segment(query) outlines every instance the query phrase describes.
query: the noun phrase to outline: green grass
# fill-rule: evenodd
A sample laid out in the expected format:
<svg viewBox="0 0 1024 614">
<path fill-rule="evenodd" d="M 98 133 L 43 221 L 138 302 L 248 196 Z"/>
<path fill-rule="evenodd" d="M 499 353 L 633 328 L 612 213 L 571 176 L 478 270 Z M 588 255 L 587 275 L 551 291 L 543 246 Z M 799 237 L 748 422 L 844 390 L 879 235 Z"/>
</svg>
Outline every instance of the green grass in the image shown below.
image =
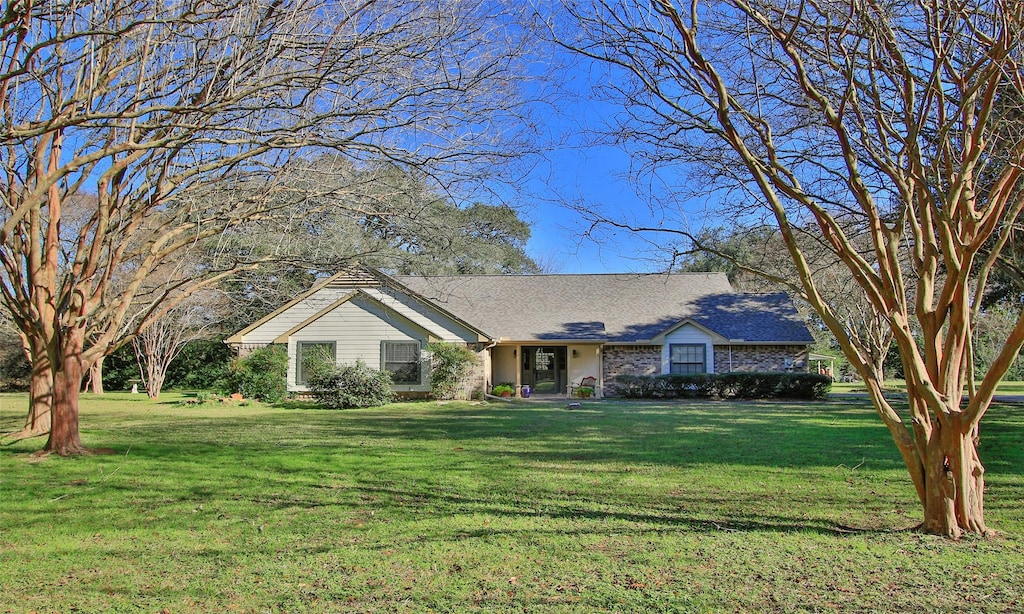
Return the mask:
<svg viewBox="0 0 1024 614">
<path fill-rule="evenodd" d="M 1024 382 L 1018 381 L 1005 381 L 999 383 L 997 389 L 997 393 L 1009 395 L 1024 395 Z"/>
<path fill-rule="evenodd" d="M 0 448 L 0 612 L 279 612 L 504 611 L 626 612 L 1011 612 L 1024 610 L 1024 407 L 996 406 L 985 421 L 982 453 L 988 472 L 987 519 L 1000 535 L 954 542 L 911 532 L 920 515 L 908 479 L 887 433 L 867 405 L 854 401 L 809 404 L 585 402 L 582 411 L 567 411 L 562 404 L 401 404 L 373 410 L 321 411 L 304 404 L 182 407 L 169 400 L 153 403 L 140 394 L 83 398 L 82 431 L 87 446 L 113 449 L 115 454 L 39 460 L 30 454 L 44 444 L 38 439 Z M 4 394 L 0 399 L 0 430 L 14 430 L 23 418 L 25 396 Z"/>
<path fill-rule="evenodd" d="M 852 382 L 842 382 L 836 381 L 831 384 L 830 392 L 835 393 L 846 393 L 857 392 L 862 393 L 866 391 L 863 382 L 858 381 Z M 885 382 L 885 390 L 905 392 L 905 380 L 894 380 L 890 379 Z"/>
<path fill-rule="evenodd" d="M 1001 381 L 997 387 L 997 394 L 1008 395 L 1020 395 L 1024 396 L 1024 382 L 1020 381 Z M 865 392 L 865 385 L 861 382 L 833 382 L 830 392 L 837 393 Z M 901 393 L 906 393 L 906 384 L 905 380 L 897 379 L 890 379 L 885 381 L 885 389 L 892 392 Z"/>
</svg>

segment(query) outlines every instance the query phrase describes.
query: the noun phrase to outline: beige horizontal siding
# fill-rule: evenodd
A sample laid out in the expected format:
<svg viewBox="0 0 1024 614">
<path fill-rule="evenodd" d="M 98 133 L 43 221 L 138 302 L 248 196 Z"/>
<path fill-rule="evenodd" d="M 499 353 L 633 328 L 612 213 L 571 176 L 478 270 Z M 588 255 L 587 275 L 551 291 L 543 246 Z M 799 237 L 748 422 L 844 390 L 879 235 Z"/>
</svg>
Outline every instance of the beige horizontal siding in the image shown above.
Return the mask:
<svg viewBox="0 0 1024 614">
<path fill-rule="evenodd" d="M 380 369 L 381 341 L 417 341 L 425 346 L 427 341 L 426 332 L 412 326 L 403 318 L 394 314 L 381 313 L 380 307 L 357 297 L 343 304 L 291 336 L 288 343 L 289 355 L 288 383 L 290 388 L 295 389 L 296 369 L 296 342 L 332 341 L 336 343 L 337 364 L 351 364 L 360 359 L 373 369 Z"/>
<path fill-rule="evenodd" d="M 477 334 L 439 311 L 407 296 L 391 291 L 387 291 L 380 289 L 363 289 L 366 293 L 391 309 L 426 329 L 442 340 L 453 342 L 477 342 Z"/>
<path fill-rule="evenodd" d="M 323 288 L 244 335 L 244 344 L 271 344 L 275 339 L 329 306 L 347 294 L 351 292 L 351 289 L 337 288 Z"/>
</svg>

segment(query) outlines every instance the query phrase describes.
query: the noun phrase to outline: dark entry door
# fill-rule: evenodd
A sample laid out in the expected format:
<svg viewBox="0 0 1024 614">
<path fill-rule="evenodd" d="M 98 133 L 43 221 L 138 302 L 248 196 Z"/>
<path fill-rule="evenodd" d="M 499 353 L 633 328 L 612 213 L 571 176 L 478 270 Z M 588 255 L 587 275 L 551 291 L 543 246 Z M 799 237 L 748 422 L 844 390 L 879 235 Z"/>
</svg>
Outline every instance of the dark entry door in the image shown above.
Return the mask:
<svg viewBox="0 0 1024 614">
<path fill-rule="evenodd" d="M 550 346 L 541 347 L 529 346 L 522 349 L 524 355 L 522 381 L 530 386 L 535 394 L 564 394 L 566 390 L 566 347 Z"/>
</svg>

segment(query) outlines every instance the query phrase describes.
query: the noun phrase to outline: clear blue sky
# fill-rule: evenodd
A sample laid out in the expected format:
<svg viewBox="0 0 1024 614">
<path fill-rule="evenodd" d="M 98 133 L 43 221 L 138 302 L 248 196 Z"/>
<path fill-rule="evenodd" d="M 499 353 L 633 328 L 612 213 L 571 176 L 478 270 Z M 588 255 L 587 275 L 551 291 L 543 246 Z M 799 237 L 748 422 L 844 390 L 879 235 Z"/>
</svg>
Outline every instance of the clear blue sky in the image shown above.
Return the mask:
<svg viewBox="0 0 1024 614">
<path fill-rule="evenodd" d="M 608 211 L 628 213 L 646 209 L 646 204 L 640 199 L 624 176 L 629 171 L 629 156 L 613 147 L 568 147 L 550 152 L 548 161 L 535 171 L 529 183 L 529 191 L 534 201 L 523 213 L 531 222 L 532 236 L 527 248 L 531 256 L 560 273 L 596 273 L 649 272 L 654 264 L 641 258 L 638 252 L 648 249 L 627 232 L 605 233 L 599 243 L 581 236 L 590 225 L 566 205 L 566 201 L 601 207 Z"/>
<path fill-rule="evenodd" d="M 589 144 L 588 130 L 606 128 L 606 120 L 621 110 L 613 104 L 595 100 L 590 96 L 592 79 L 605 79 L 609 77 L 602 69 L 577 63 L 558 84 L 564 96 L 560 97 L 559 108 L 543 115 L 552 145 L 544 161 L 535 168 L 521 194 L 521 215 L 531 223 L 532 235 L 528 247 L 528 255 L 557 273 L 602 273 L 647 272 L 663 270 L 665 264 L 656 261 L 651 245 L 626 231 L 604 231 L 600 243 L 581 237 L 590 225 L 566 204 L 570 203 L 599 208 L 611 217 L 637 219 L 652 223 L 647 200 L 638 196 L 629 180 L 630 156 L 618 147 Z"/>
</svg>

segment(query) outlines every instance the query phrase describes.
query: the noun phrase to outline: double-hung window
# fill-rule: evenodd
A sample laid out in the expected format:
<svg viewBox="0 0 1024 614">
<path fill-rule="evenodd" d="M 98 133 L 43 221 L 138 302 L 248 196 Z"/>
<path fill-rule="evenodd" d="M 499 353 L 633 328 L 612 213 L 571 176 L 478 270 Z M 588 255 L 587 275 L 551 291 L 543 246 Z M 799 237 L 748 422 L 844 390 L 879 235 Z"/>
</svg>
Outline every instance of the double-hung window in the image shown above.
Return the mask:
<svg viewBox="0 0 1024 614">
<path fill-rule="evenodd" d="M 399 385 L 418 385 L 422 383 L 420 360 L 420 342 L 413 341 L 391 342 L 385 341 L 382 348 L 383 358 L 382 363 L 385 370 L 391 373 L 393 383 Z"/>
<path fill-rule="evenodd" d="M 327 362 L 333 365 L 336 360 L 336 343 L 323 341 L 298 341 L 296 345 L 296 384 L 303 385 L 307 384 L 308 373 L 312 365 L 317 362 Z"/>
<path fill-rule="evenodd" d="M 706 346 L 703 344 L 670 344 L 670 373 L 675 374 L 695 374 L 707 372 L 706 361 Z"/>
</svg>

